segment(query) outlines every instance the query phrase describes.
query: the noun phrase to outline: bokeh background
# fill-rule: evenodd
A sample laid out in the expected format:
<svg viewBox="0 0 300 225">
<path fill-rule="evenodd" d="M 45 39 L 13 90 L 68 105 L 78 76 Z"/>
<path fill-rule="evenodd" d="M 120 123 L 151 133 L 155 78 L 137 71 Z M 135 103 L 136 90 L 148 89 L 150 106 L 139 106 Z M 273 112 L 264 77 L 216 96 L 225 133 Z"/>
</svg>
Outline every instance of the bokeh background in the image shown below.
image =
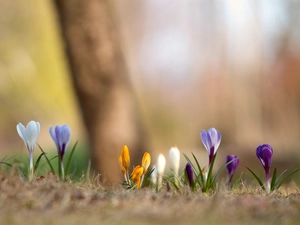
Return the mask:
<svg viewBox="0 0 300 225">
<path fill-rule="evenodd" d="M 274 163 L 278 167 L 299 167 L 300 150 L 300 2 L 291 0 L 286 1 L 274 0 L 253 1 L 249 0 L 207 1 L 158 1 L 122 1 L 114 0 L 114 8 L 120 36 L 119 40 L 125 57 L 147 135 L 149 145 L 155 158 L 159 152 L 167 153 L 171 145 L 177 145 L 182 151 L 195 153 L 207 163 L 206 153 L 199 137 L 200 130 L 216 127 L 222 133 L 222 142 L 219 152 L 224 158 L 226 154 L 238 154 L 241 158 L 241 165 L 259 165 L 255 155 L 255 149 L 259 144 L 268 143 L 274 147 Z M 33 119 L 41 123 L 41 134 L 38 142 L 47 150 L 56 151 L 48 132 L 49 127 L 58 124 L 68 124 L 72 130 L 72 142 L 79 140 L 80 150 L 88 155 L 85 130 L 80 115 L 80 111 L 72 85 L 54 6 L 50 0 L 2 0 L 0 10 L 0 157 L 10 154 L 27 155 L 25 148 L 15 129 L 17 122 L 26 123 Z M 221 164 L 226 159 L 219 158 Z"/>
</svg>

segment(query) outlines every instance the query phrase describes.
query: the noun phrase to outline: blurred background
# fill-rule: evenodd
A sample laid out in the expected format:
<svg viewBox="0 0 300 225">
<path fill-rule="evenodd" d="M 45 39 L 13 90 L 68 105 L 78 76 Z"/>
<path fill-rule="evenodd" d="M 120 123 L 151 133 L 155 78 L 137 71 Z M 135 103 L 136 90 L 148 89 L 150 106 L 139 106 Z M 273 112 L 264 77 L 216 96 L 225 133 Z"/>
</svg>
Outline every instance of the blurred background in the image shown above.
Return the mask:
<svg viewBox="0 0 300 225">
<path fill-rule="evenodd" d="M 241 164 L 250 166 L 255 156 L 255 148 L 264 142 L 273 145 L 276 166 L 294 167 L 299 165 L 300 155 L 300 87 L 300 2 L 295 1 L 266 0 L 262 1 L 240 0 L 216 1 L 158 1 L 122 1 L 114 0 L 115 13 L 119 26 L 120 41 L 132 82 L 150 147 L 155 158 L 160 151 L 167 155 L 170 147 L 176 144 L 181 151 L 206 154 L 202 161 L 207 163 L 206 153 L 199 136 L 201 130 L 214 127 L 222 133 L 222 141 L 219 152 L 224 158 L 219 158 L 221 164 L 225 160 L 225 154 L 236 154 L 242 157 Z M 72 142 L 79 140 L 81 151 L 86 151 L 86 135 L 70 77 L 54 6 L 50 0 L 2 0 L 0 10 L 0 137 L 1 155 L 20 154 L 27 156 L 27 152 L 15 129 L 18 122 L 25 124 L 32 120 L 41 122 L 41 134 L 38 142 L 46 149 L 56 150 L 48 132 L 49 127 L 58 124 L 68 124 L 72 131 Z M 259 165 L 257 159 L 252 165 Z"/>
</svg>

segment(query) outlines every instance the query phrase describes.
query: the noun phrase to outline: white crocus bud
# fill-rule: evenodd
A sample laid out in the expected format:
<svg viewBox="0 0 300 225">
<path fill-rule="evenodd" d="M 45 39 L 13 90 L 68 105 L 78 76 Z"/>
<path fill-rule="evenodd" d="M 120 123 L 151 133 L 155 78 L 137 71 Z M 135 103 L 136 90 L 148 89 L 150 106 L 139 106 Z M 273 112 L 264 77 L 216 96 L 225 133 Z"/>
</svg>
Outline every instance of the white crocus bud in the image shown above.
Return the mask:
<svg viewBox="0 0 300 225">
<path fill-rule="evenodd" d="M 162 184 L 162 180 L 165 168 L 166 162 L 166 160 L 163 154 L 159 154 L 159 156 L 157 162 L 157 168 L 156 166 L 158 177 L 158 185 L 160 186 Z"/>
<path fill-rule="evenodd" d="M 180 153 L 179 149 L 175 146 L 176 147 L 171 147 L 169 151 L 169 155 L 170 159 L 171 167 L 174 171 L 175 175 L 178 175 L 180 164 Z"/>
</svg>

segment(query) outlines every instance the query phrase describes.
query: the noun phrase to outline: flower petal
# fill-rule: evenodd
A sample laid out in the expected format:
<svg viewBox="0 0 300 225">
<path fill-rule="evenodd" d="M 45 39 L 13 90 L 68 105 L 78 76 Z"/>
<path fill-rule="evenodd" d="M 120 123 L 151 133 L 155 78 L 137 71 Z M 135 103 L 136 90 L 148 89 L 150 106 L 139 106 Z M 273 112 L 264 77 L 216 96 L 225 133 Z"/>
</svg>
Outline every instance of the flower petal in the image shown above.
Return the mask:
<svg viewBox="0 0 300 225">
<path fill-rule="evenodd" d="M 169 151 L 169 155 L 170 159 L 171 167 L 174 170 L 175 174 L 178 174 L 179 169 L 180 165 L 180 152 L 178 148 L 176 147 L 171 147 Z"/>
<path fill-rule="evenodd" d="M 61 129 L 61 143 L 63 143 L 67 146 L 69 144 L 71 133 L 70 129 L 68 125 L 63 125 Z"/>
<path fill-rule="evenodd" d="M 208 133 L 209 132 L 207 132 L 204 130 L 202 130 L 200 136 L 201 134 L 201 139 L 203 144 L 208 152 L 210 153 L 210 150 L 212 146 L 212 142 L 210 137 Z"/>
<path fill-rule="evenodd" d="M 166 160 L 163 154 L 159 154 L 159 156 L 157 162 L 157 171 L 158 175 L 162 176 L 164 173 L 166 162 Z"/>
<path fill-rule="evenodd" d="M 38 136 L 40 131 L 40 127 L 39 123 L 34 121 L 30 121 L 27 126 L 26 129 L 26 134 L 27 142 L 31 150 L 33 150 L 35 148 Z"/>
<path fill-rule="evenodd" d="M 21 138 L 25 144 L 26 146 L 26 139 L 27 141 L 26 132 L 25 126 L 21 123 L 18 123 L 16 127 L 18 133 Z"/>
<path fill-rule="evenodd" d="M 51 136 L 57 147 L 58 150 L 59 146 L 57 139 L 56 134 L 52 126 L 51 126 L 49 130 L 49 132 Z"/>
<path fill-rule="evenodd" d="M 214 154 L 215 154 L 221 142 L 221 135 L 219 131 L 214 128 L 210 128 L 207 133 L 209 134 L 211 141 L 211 143 L 214 147 Z"/>
<path fill-rule="evenodd" d="M 142 159 L 142 166 L 144 169 L 144 175 L 146 172 L 147 174 L 148 168 L 150 165 L 151 161 L 151 157 L 149 153 L 147 152 L 145 152 Z"/>
</svg>

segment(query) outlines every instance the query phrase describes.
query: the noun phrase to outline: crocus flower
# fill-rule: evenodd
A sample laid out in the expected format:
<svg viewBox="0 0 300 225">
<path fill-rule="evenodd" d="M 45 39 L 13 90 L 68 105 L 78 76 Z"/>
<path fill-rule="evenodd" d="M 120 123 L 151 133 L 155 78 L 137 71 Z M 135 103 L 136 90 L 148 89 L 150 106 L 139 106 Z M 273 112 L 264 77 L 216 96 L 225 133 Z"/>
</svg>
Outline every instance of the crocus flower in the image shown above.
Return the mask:
<svg viewBox="0 0 300 225">
<path fill-rule="evenodd" d="M 209 167 L 210 167 L 212 160 L 217 151 L 218 148 L 221 142 L 221 135 L 219 131 L 214 128 L 210 128 L 207 132 L 204 130 L 202 130 L 200 135 L 201 137 L 201 139 L 205 147 L 209 154 Z"/>
<path fill-rule="evenodd" d="M 144 173 L 144 168 L 139 165 L 135 167 L 131 175 L 131 179 L 136 182 L 137 188 L 137 189 L 140 188 L 141 184 L 141 178 Z"/>
<path fill-rule="evenodd" d="M 157 184 L 160 185 L 162 184 L 162 180 L 165 168 L 166 162 L 166 160 L 163 154 L 159 154 L 159 155 L 156 166 L 158 178 L 158 180 Z"/>
<path fill-rule="evenodd" d="M 125 168 L 123 164 L 122 158 L 122 154 L 121 154 L 118 159 L 119 165 L 122 173 L 125 175 L 127 170 Z"/>
<path fill-rule="evenodd" d="M 54 130 L 51 126 L 49 130 L 50 134 L 56 145 L 59 156 L 61 168 L 62 175 L 62 179 L 64 179 L 64 173 L 63 158 L 68 145 L 70 140 L 70 128 L 66 125 L 61 126 L 57 124 Z"/>
<path fill-rule="evenodd" d="M 16 127 L 17 131 L 19 135 L 23 141 L 28 150 L 29 154 L 29 171 L 30 169 L 29 175 L 30 173 L 29 179 L 32 180 L 33 176 L 33 153 L 36 146 L 38 136 L 40 132 L 40 126 L 39 122 L 31 121 L 30 121 L 26 127 L 21 123 L 18 123 Z"/>
<path fill-rule="evenodd" d="M 130 155 L 128 147 L 126 145 L 122 147 L 122 154 L 121 152 L 123 166 L 127 171 L 130 166 Z"/>
<path fill-rule="evenodd" d="M 229 177 L 227 185 L 228 186 L 230 185 L 232 178 L 239 163 L 239 159 L 238 156 L 234 155 L 227 155 L 226 164 L 229 163 L 227 166 L 227 170 Z M 228 162 L 233 161 L 230 163 Z"/>
<path fill-rule="evenodd" d="M 119 164 L 121 169 L 121 173 L 122 172 L 124 176 L 126 181 L 128 181 L 128 169 L 130 165 L 130 156 L 128 147 L 125 145 L 122 147 L 122 151 L 118 159 Z"/>
<path fill-rule="evenodd" d="M 151 161 L 151 157 L 149 153 L 147 152 L 145 152 L 142 159 L 142 166 L 144 169 L 144 174 L 146 174 L 148 170 L 148 168 L 150 165 Z"/>
<path fill-rule="evenodd" d="M 190 188 L 194 187 L 193 186 L 194 180 L 194 175 L 192 167 L 188 162 L 186 165 L 186 173 L 188 180 Z"/>
<path fill-rule="evenodd" d="M 175 174 L 178 175 L 180 164 L 180 153 L 179 149 L 175 146 L 176 147 L 171 147 L 169 151 L 170 160 L 171 166 L 171 168 L 173 168 Z"/>
<path fill-rule="evenodd" d="M 266 176 L 266 187 L 267 191 L 270 191 L 270 183 L 269 170 L 271 165 L 272 159 L 273 151 L 272 147 L 268 144 L 263 144 L 259 146 L 258 146 L 256 150 L 256 154 L 257 156 L 264 168 Z"/>
</svg>

